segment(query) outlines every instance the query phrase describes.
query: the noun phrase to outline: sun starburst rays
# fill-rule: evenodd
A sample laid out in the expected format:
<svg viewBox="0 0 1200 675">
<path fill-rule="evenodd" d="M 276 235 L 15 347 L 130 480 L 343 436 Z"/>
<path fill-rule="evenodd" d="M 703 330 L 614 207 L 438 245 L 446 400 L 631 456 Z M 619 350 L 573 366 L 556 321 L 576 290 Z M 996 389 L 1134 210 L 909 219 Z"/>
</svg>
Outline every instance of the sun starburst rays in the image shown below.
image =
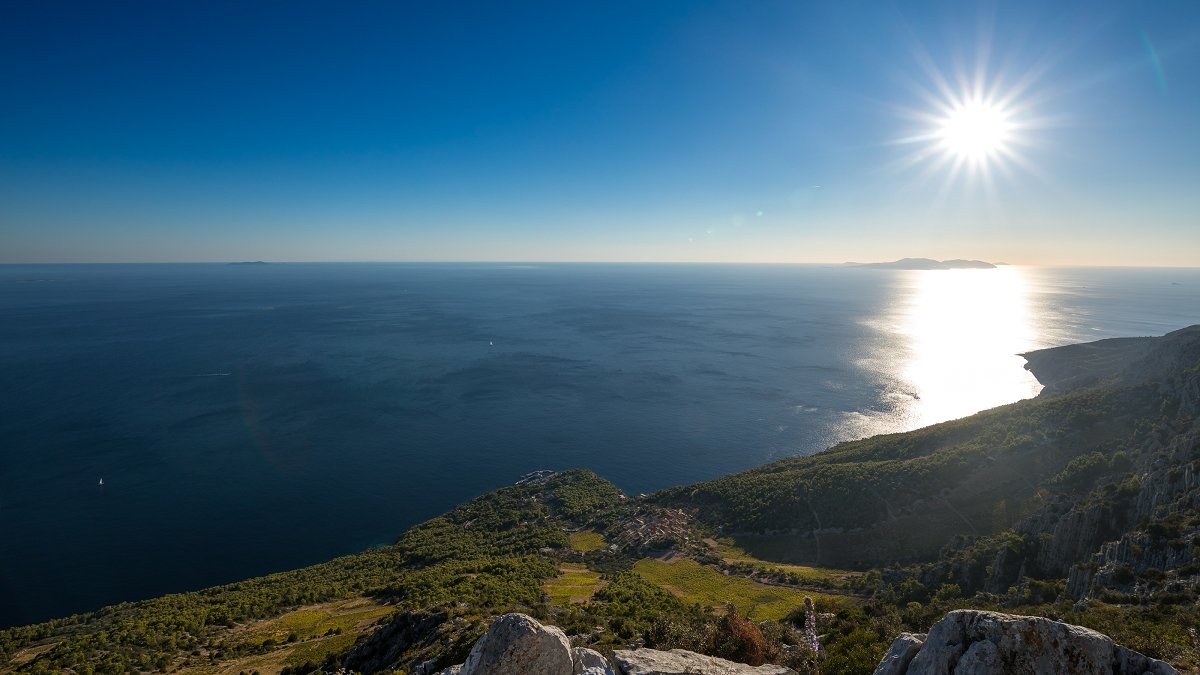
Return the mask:
<svg viewBox="0 0 1200 675">
<path fill-rule="evenodd" d="M 996 77 L 989 85 L 979 80 L 954 86 L 939 73 L 933 80 L 933 90 L 921 89 L 920 94 L 924 109 L 901 109 L 900 114 L 911 122 L 910 133 L 894 142 L 899 145 L 910 147 L 911 151 L 901 159 L 900 166 L 910 170 L 917 169 L 916 182 L 940 182 L 936 201 L 942 202 L 956 186 L 981 188 L 988 204 L 999 204 L 996 185 L 1003 181 L 1015 181 L 1020 173 L 1039 173 L 1025 154 L 1032 140 L 1028 132 L 1033 128 L 1029 107 L 1021 97 L 1029 85 L 1025 81 L 1008 90 L 1002 90 L 1004 78 Z M 977 71 L 976 77 L 986 77 Z"/>
</svg>

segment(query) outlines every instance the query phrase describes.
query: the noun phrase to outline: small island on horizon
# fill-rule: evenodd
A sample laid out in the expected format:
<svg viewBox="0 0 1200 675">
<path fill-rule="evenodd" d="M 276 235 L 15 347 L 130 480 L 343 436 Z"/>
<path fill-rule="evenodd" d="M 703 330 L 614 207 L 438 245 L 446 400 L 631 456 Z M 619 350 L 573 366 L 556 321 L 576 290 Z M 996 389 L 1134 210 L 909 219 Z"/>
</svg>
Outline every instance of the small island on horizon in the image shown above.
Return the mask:
<svg viewBox="0 0 1200 675">
<path fill-rule="evenodd" d="M 978 260 L 955 259 L 940 261 L 928 258 L 905 258 L 889 262 L 867 263 L 847 262 L 843 264 L 847 266 L 903 270 L 939 270 L 962 269 L 995 269 L 998 265 L 1003 263 L 995 264 Z"/>
<path fill-rule="evenodd" d="M 230 265 L 266 265 L 270 263 L 260 260 L 254 261 L 238 261 L 227 263 Z"/>
</svg>

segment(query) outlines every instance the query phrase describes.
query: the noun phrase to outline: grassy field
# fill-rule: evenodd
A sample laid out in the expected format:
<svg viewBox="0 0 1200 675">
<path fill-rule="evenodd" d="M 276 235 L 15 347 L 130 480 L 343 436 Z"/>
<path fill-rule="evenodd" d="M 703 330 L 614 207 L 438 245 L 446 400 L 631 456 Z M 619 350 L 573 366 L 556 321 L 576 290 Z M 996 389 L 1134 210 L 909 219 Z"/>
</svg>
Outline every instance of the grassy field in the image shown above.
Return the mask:
<svg viewBox="0 0 1200 675">
<path fill-rule="evenodd" d="M 560 576 L 547 580 L 545 586 L 545 590 L 552 604 L 561 605 L 584 603 L 591 599 L 595 592 L 604 586 L 605 582 L 600 579 L 599 573 L 589 570 L 585 565 L 565 563 L 560 566 Z"/>
<path fill-rule="evenodd" d="M 634 571 L 647 580 L 686 601 L 719 610 L 732 602 L 738 610 L 756 620 L 781 620 L 792 611 L 803 606 L 804 596 L 811 596 L 825 611 L 851 601 L 844 597 L 824 594 L 792 588 L 763 584 L 741 577 L 723 574 L 715 569 L 701 565 L 688 558 L 676 558 L 671 560 L 643 559 L 634 564 Z"/>
<path fill-rule="evenodd" d="M 279 672 L 283 667 L 301 665 L 307 662 L 320 662 L 329 654 L 342 652 L 351 646 L 358 637 L 370 631 L 376 620 L 392 612 L 393 608 L 379 605 L 365 598 L 325 603 L 301 608 L 272 619 L 248 624 L 231 630 L 227 639 L 232 643 L 250 646 L 267 645 L 268 653 L 251 655 L 214 666 L 206 664 L 183 667 L 179 672 L 197 675 L 221 675 L 257 671 L 265 675 Z"/>
<path fill-rule="evenodd" d="M 53 648 L 56 643 L 49 643 L 43 645 L 27 648 L 16 653 L 7 664 L 0 665 L 0 673 L 6 673 L 11 672 L 17 667 L 31 661 L 39 655 Z"/>
<path fill-rule="evenodd" d="M 730 564 L 747 564 L 765 571 L 780 571 L 798 576 L 803 581 L 841 585 L 853 577 L 862 573 L 852 571 L 778 563 L 762 560 L 753 556 L 737 546 L 731 538 L 720 539 L 706 539 L 705 543 L 713 549 L 715 555 Z"/>
<path fill-rule="evenodd" d="M 606 544 L 604 537 L 599 533 L 589 530 L 585 530 L 578 532 L 573 532 L 568 534 L 568 540 L 572 549 L 584 553 L 604 548 Z"/>
</svg>

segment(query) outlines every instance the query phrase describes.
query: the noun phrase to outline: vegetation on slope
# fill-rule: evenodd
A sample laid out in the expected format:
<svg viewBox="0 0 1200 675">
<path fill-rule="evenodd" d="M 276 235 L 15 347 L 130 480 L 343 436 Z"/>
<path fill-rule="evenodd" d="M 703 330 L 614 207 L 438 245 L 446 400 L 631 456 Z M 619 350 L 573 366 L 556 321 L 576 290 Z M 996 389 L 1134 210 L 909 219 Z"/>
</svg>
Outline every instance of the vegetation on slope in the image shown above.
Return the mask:
<svg viewBox="0 0 1200 675">
<path fill-rule="evenodd" d="M 174 669 L 186 665 L 221 662 L 263 647 L 228 638 L 230 630 L 242 624 L 278 616 L 295 607 L 366 595 L 407 609 L 454 602 L 467 603 L 479 611 L 542 603 L 542 582 L 558 573 L 557 566 L 538 552 L 565 548 L 568 539 L 556 522 L 590 510 L 596 502 L 616 493 L 615 488 L 590 472 L 561 473 L 546 483 L 512 487 L 493 492 L 409 530 L 395 544 L 305 568 L 198 591 L 108 607 L 98 611 L 39 624 L 0 631 L 0 659 L 6 661 L 32 645 L 52 644 L 33 658 L 14 667 L 19 672 L 56 672 L 69 667 L 80 673 L 117 673 Z"/>
<path fill-rule="evenodd" d="M 1105 466 L 1129 444 L 1142 442 L 1158 417 L 1162 397 L 1149 386 L 1119 390 L 1089 390 L 1054 398 L 1025 401 L 907 433 L 884 435 L 840 445 L 813 456 L 791 458 L 701 484 L 665 490 L 654 497 L 657 503 L 689 509 L 711 526 L 732 534 L 749 550 L 762 553 L 777 535 L 788 537 L 791 548 L 777 546 L 774 557 L 813 564 L 867 567 L 902 560 L 929 559 L 945 544 L 949 534 L 987 534 L 1003 530 L 1038 508 L 1056 475 L 1083 470 L 1069 465 L 1079 456 L 1104 458 Z"/>
<path fill-rule="evenodd" d="M 291 673 L 401 669 L 430 660 L 440 667 L 461 661 L 493 614 L 520 610 L 563 627 L 575 643 L 607 651 L 637 643 L 664 649 L 679 647 L 743 661 L 785 663 L 804 673 L 870 673 L 897 632 L 925 630 L 950 609 L 975 608 L 1045 616 L 1097 629 L 1124 645 L 1189 670 L 1200 666 L 1200 370 L 1190 364 L 1155 382 L 1114 380 L 1004 407 L 926 429 L 843 444 L 817 456 L 788 459 L 743 473 L 634 500 L 589 471 L 567 472 L 493 492 L 409 530 L 395 544 L 298 570 L 0 632 L 0 671 L 101 673 L 171 671 L 210 673 L 238 668 L 285 668 Z M 808 620 L 801 608 L 806 595 L 816 601 L 823 654 L 807 651 L 799 632 Z M 1148 350 L 1153 372 L 1166 372 L 1163 358 Z M 1171 348 L 1188 355 L 1193 347 L 1176 339 Z"/>
</svg>

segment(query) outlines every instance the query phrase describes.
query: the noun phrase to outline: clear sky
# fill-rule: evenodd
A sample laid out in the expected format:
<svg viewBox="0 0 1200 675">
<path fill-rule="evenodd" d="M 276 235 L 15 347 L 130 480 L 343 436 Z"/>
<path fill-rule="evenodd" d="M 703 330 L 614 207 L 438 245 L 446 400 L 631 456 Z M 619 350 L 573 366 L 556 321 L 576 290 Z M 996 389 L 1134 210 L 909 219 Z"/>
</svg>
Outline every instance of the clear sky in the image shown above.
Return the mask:
<svg viewBox="0 0 1200 675">
<path fill-rule="evenodd" d="M 1035 264 L 1200 265 L 1200 3 L 1154 1 L 1020 2 L 586 2 L 44 2 L 0 4 L 0 262 L 294 260 L 866 261 L 912 256 L 976 258 Z M 945 145 L 947 119 L 973 100 L 1004 125 L 987 153 L 968 156 Z"/>
</svg>

